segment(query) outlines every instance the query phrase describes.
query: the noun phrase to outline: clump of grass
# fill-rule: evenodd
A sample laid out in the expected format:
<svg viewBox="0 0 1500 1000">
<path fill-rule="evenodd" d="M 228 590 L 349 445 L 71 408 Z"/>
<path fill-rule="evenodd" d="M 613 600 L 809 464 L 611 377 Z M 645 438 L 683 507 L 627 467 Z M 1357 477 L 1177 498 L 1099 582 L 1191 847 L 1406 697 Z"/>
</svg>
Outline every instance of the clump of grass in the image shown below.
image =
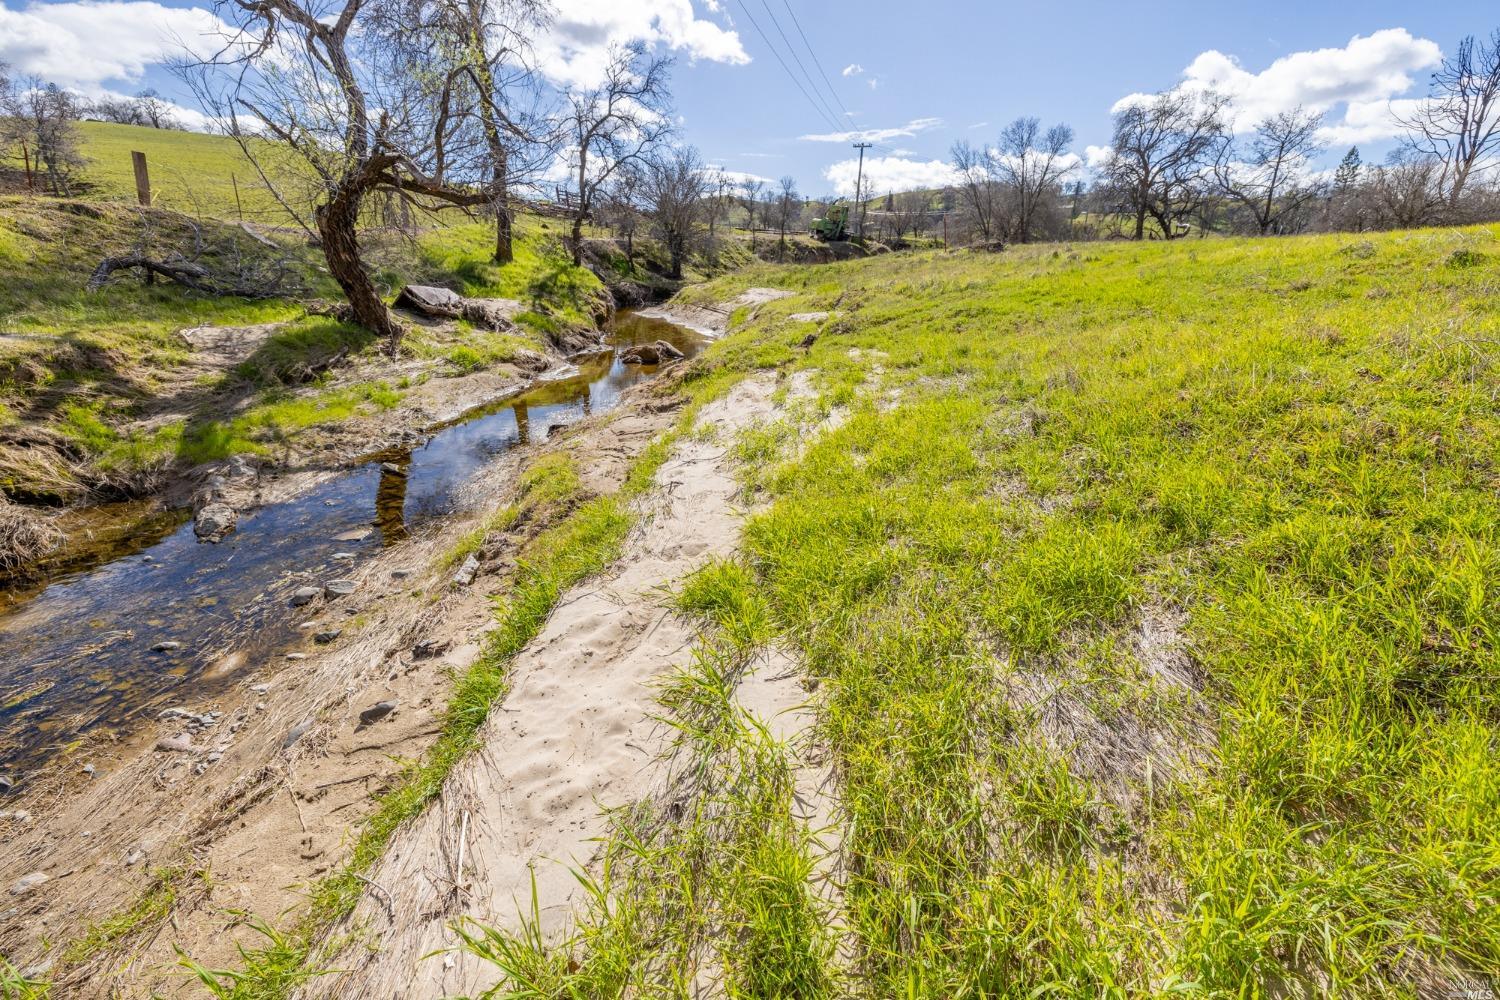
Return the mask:
<svg viewBox="0 0 1500 1000">
<path fill-rule="evenodd" d="M 259 403 L 228 421 L 211 420 L 177 429 L 176 455 L 181 461 L 191 464 L 222 459 L 236 453 L 269 453 L 297 432 L 311 427 L 336 423 L 361 412 L 390 409 L 400 403 L 403 393 L 382 380 L 312 393 L 291 393 L 284 390 L 266 390 Z"/>
<path fill-rule="evenodd" d="M 43 980 L 31 978 L 25 975 L 7 960 L 0 956 L 0 998 L 7 1000 L 47 1000 L 51 995 L 51 984 Z"/>
</svg>

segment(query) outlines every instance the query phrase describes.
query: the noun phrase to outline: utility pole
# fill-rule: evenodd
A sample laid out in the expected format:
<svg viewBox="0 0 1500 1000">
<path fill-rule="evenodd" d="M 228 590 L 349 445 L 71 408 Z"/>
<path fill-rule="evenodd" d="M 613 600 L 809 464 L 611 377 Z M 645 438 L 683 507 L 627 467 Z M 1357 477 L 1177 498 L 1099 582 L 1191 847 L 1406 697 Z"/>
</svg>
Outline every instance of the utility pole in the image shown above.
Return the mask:
<svg viewBox="0 0 1500 1000">
<path fill-rule="evenodd" d="M 866 142 L 858 142 L 852 146 L 859 151 L 859 162 L 856 187 L 854 209 L 857 217 L 856 222 L 856 237 L 863 239 L 863 226 L 864 216 L 861 210 L 860 195 L 862 183 L 862 167 L 865 150 L 874 144 Z"/>
</svg>

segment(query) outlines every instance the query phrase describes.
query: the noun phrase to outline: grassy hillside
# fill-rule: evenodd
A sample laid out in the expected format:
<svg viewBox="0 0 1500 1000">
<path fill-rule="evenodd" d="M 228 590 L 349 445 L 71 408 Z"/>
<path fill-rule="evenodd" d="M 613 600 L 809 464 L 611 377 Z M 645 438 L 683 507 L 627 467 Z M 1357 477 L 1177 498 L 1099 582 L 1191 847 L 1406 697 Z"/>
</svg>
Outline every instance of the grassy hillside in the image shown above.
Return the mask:
<svg viewBox="0 0 1500 1000">
<path fill-rule="evenodd" d="M 192 215 L 234 219 L 242 212 L 244 219 L 272 224 L 284 224 L 288 219 L 237 145 L 226 136 L 96 122 L 83 122 L 78 125 L 82 152 L 87 162 L 81 171 L 79 195 L 93 201 L 137 202 L 131 151 L 143 151 L 147 157 L 155 206 Z M 17 154 L 5 164 L 18 172 L 23 164 Z M 240 189 L 238 207 L 234 188 L 236 180 Z"/>
<path fill-rule="evenodd" d="M 1496 229 L 1383 235 L 1022 249 L 1001 254 L 893 255 L 821 267 L 753 269 L 691 292 L 719 302 L 754 284 L 796 289 L 716 348 L 696 383 L 703 395 L 756 368 L 809 371 L 818 395 L 798 420 L 804 433 L 839 416 L 805 449 L 793 424 L 763 428 L 733 443 L 765 507 L 748 522 L 744 561 L 706 566 L 678 600 L 707 623 L 704 644 L 663 699 L 701 781 L 657 826 L 625 819 L 599 899 L 574 940 L 550 949 L 535 937 L 477 936 L 473 944 L 530 996 L 654 995 L 712 968 L 730 997 L 1441 996 L 1491 988 L 1500 969 L 1500 686 L 1500 527 Z M 732 679 L 766 643 L 785 644 L 799 655 L 838 804 L 834 865 L 814 864 L 818 852 L 790 794 L 797 761 L 736 714 Z M 826 324 L 790 321 L 791 314 L 836 309 Z"/>
<path fill-rule="evenodd" d="M 355 361 L 380 349 L 362 329 L 308 313 L 304 300 L 338 296 L 317 251 L 287 236 L 273 252 L 230 224 L 202 224 L 203 263 L 217 269 L 282 258 L 292 279 L 283 297 L 259 300 L 203 295 L 163 281 L 149 285 L 122 273 L 97 292 L 85 290 L 91 272 L 104 255 L 131 252 L 143 244 L 157 257 L 191 253 L 199 238 L 184 215 L 156 209 L 144 213 L 128 205 L 0 197 L 0 433 L 37 442 L 59 434 L 72 452 L 70 466 L 37 460 L 41 450 L 0 448 L 0 492 L 15 499 L 53 503 L 79 500 L 89 483 L 129 484 L 168 465 L 216 459 L 237 451 L 264 451 L 267 441 L 346 417 L 376 400 L 391 401 L 390 387 L 345 385 L 325 391 L 284 381 L 303 366 L 348 347 Z M 516 318 L 523 342 L 512 336 L 467 329 L 460 347 L 434 342 L 419 329 L 407 339 L 408 351 L 436 362 L 451 354 L 453 374 L 508 360 L 520 342 L 541 350 L 549 334 L 591 326 L 604 289 L 591 272 L 572 266 L 546 221 L 525 217 L 517 225 L 517 261 L 504 269 L 488 263 L 493 232 L 481 224 L 457 225 L 415 239 L 367 234 L 368 258 L 389 297 L 408 279 L 447 284 L 473 295 L 514 297 L 531 306 Z M 208 382 L 184 387 L 174 373 L 196 362 L 180 331 L 197 325 L 238 326 L 263 323 L 285 323 L 251 364 L 195 376 Z M 261 396 L 228 421 L 177 420 L 143 433 L 129 427 L 173 384 L 176 392 L 206 388 L 258 390 Z"/>
</svg>

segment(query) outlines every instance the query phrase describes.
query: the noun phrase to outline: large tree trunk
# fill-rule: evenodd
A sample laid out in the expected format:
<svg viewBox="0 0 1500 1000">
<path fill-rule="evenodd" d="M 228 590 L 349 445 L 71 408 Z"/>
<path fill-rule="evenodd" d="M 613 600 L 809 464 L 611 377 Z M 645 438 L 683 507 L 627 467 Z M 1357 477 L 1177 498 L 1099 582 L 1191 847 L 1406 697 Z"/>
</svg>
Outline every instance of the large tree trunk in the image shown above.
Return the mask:
<svg viewBox="0 0 1500 1000">
<path fill-rule="evenodd" d="M 365 191 L 357 179 L 345 182 L 329 201 L 317 207 L 315 215 L 323 250 L 330 272 L 349 302 L 355 321 L 385 339 L 388 353 L 395 354 L 406 331 L 387 308 L 362 264 L 357 238 L 357 226 L 360 204 Z"/>
<path fill-rule="evenodd" d="M 509 205 L 508 195 L 502 194 L 495 204 L 496 218 L 496 243 L 493 259 L 496 264 L 503 265 L 511 263 L 514 259 L 512 214 Z"/>
</svg>

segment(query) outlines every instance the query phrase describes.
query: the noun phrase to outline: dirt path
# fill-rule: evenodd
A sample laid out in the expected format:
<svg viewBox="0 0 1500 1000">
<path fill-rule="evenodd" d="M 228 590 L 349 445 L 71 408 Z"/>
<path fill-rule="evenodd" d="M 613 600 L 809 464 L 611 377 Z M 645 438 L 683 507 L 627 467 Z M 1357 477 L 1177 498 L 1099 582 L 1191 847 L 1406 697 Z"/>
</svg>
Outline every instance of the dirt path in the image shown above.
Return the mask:
<svg viewBox="0 0 1500 1000">
<path fill-rule="evenodd" d="M 692 625 L 665 610 L 663 590 L 711 557 L 729 554 L 737 543 L 741 514 L 734 501 L 739 489 L 724 448 L 736 431 L 771 413 L 772 379 L 760 378 L 741 383 L 724 399 L 705 408 L 699 420 L 716 428 L 715 441 L 685 440 L 657 473 L 657 489 L 645 502 L 645 516 L 613 572 L 565 594 L 544 631 L 514 663 L 513 690 L 481 730 L 484 749 L 462 765 L 445 787 L 440 804 L 398 834 L 370 880 L 385 889 L 367 893 L 344 933 L 359 928 L 357 943 L 330 963 L 349 972 L 307 994 L 353 998 L 377 996 L 436 997 L 479 991 L 494 981 L 494 969 L 469 956 L 423 958 L 456 942 L 447 925 L 464 915 L 514 927 L 518 909 L 529 906 L 533 874 L 548 931 L 566 926 L 581 891 L 568 866 L 586 864 L 606 829 L 602 808 L 647 799 L 667 775 L 660 759 L 666 747 L 652 685 L 686 655 L 695 635 Z"/>
</svg>

